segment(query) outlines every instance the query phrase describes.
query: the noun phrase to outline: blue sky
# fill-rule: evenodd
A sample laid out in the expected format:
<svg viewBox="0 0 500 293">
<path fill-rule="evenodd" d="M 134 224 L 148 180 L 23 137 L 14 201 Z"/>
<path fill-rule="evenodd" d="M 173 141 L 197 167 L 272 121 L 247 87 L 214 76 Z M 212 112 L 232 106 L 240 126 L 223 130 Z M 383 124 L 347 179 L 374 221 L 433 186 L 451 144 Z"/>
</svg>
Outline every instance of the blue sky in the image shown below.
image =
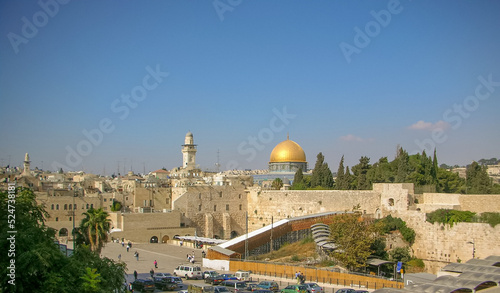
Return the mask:
<svg viewBox="0 0 500 293">
<path fill-rule="evenodd" d="M 63 169 L 112 174 L 132 169 L 137 172 L 176 167 L 182 164 L 181 145 L 187 132 L 191 131 L 198 146 L 197 162 L 203 170 L 215 168 L 218 149 L 221 169 L 266 169 L 271 150 L 288 135 L 305 149 L 310 168 L 314 166 L 317 154 L 322 151 L 332 170 L 336 171 L 342 154 L 348 166 L 356 164 L 361 156 L 370 156 L 372 164 L 385 155 L 392 161 L 398 145 L 413 153 L 436 147 L 440 163 L 465 165 L 474 160 L 500 156 L 500 69 L 500 1 L 261 1 L 257 0 L 177 1 L 42 1 L 1 1 L 0 6 L 0 136 L 0 165 L 20 165 L 26 151 L 30 153 L 32 165 L 52 170 L 62 165 Z"/>
</svg>

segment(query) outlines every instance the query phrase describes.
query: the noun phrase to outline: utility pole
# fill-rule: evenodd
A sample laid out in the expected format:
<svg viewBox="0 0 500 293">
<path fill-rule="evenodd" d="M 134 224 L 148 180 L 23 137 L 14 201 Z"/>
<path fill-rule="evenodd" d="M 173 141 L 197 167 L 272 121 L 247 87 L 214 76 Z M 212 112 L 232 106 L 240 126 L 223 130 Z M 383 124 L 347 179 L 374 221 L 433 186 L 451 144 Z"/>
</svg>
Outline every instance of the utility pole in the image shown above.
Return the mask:
<svg viewBox="0 0 500 293">
<path fill-rule="evenodd" d="M 270 252 L 273 252 L 273 215 L 271 218 L 271 224 L 270 239 Z"/>
<path fill-rule="evenodd" d="M 246 213 L 246 231 L 245 248 L 245 262 L 248 258 L 248 210 Z"/>
</svg>

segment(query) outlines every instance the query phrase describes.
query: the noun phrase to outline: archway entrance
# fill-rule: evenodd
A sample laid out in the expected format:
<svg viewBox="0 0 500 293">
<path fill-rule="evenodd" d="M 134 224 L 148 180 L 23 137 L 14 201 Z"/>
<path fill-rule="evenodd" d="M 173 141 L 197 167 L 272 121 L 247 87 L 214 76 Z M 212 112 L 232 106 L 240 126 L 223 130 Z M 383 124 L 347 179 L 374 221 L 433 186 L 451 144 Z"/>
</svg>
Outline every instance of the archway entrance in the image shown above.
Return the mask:
<svg viewBox="0 0 500 293">
<path fill-rule="evenodd" d="M 167 241 L 171 238 L 167 235 L 166 235 L 162 237 L 162 243 L 167 243 Z"/>
<path fill-rule="evenodd" d="M 63 228 L 59 230 L 59 236 L 61 237 L 68 236 L 68 230 L 65 228 Z"/>
<path fill-rule="evenodd" d="M 238 236 L 238 233 L 235 231 L 231 231 L 230 236 L 231 240 L 232 239 Z"/>
<path fill-rule="evenodd" d="M 152 238 L 151 236 L 150 243 L 158 243 L 158 237 L 157 236 L 153 236 Z"/>
</svg>

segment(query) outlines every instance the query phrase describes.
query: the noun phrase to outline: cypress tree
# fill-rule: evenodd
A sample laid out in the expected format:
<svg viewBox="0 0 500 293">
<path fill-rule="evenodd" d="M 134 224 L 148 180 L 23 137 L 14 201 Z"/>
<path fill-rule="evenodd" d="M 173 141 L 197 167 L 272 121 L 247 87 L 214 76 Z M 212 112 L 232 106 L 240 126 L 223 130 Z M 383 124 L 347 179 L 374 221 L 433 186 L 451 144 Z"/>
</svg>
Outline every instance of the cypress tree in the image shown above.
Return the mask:
<svg viewBox="0 0 500 293">
<path fill-rule="evenodd" d="M 336 189 L 340 190 L 347 189 L 345 188 L 345 184 L 344 165 L 344 155 L 343 155 L 339 164 L 336 181 Z"/>
</svg>

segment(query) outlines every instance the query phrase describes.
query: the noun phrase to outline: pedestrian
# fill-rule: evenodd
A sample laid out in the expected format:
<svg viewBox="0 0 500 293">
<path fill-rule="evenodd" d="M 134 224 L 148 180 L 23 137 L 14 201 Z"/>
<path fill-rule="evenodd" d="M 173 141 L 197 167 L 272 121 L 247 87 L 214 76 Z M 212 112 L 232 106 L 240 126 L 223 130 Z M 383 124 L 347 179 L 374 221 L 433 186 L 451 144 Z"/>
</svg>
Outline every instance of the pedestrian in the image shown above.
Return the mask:
<svg viewBox="0 0 500 293">
<path fill-rule="evenodd" d="M 133 275 L 134 273 L 134 279 L 137 280 L 138 274 L 136 270 L 135 269 Z"/>
<path fill-rule="evenodd" d="M 136 251 L 135 250 L 134 257 L 135 255 L 137 262 L 139 259 L 139 253 Z"/>
<path fill-rule="evenodd" d="M 128 290 L 131 292 L 133 292 L 133 287 L 131 282 L 129 282 L 128 286 Z"/>
<path fill-rule="evenodd" d="M 120 262 L 121 258 L 121 254 L 118 255 L 118 259 Z"/>
<path fill-rule="evenodd" d="M 202 252 L 202 258 L 205 258 L 206 254 L 204 250 Z"/>
<path fill-rule="evenodd" d="M 153 279 L 154 273 L 153 267 L 150 271 L 151 278 Z"/>
<path fill-rule="evenodd" d="M 127 252 L 129 252 L 130 246 L 128 244 L 126 248 Z"/>
<path fill-rule="evenodd" d="M 183 242 L 182 239 L 179 243 L 181 247 L 183 246 Z"/>
<path fill-rule="evenodd" d="M 122 247 L 124 247 L 124 241 L 121 242 Z"/>
<path fill-rule="evenodd" d="M 154 262 L 155 269 L 156 268 L 158 268 L 156 259 Z"/>
</svg>

